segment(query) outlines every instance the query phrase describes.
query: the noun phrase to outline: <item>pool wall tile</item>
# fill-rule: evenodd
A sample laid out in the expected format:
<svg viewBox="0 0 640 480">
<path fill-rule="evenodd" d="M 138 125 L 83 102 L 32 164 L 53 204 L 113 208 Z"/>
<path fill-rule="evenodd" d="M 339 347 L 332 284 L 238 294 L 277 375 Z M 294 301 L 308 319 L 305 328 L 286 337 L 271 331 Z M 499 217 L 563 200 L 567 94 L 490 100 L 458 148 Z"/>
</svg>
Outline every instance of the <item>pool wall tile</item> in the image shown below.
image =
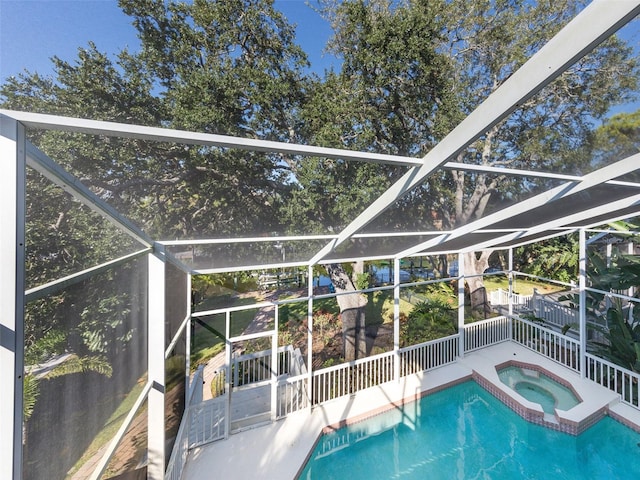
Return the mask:
<svg viewBox="0 0 640 480">
<path fill-rule="evenodd" d="M 640 433 L 640 426 L 632 421 L 614 411 L 610 409 L 608 411 L 608 415 L 613 419 L 633 430 L 636 432 Z"/>
</svg>

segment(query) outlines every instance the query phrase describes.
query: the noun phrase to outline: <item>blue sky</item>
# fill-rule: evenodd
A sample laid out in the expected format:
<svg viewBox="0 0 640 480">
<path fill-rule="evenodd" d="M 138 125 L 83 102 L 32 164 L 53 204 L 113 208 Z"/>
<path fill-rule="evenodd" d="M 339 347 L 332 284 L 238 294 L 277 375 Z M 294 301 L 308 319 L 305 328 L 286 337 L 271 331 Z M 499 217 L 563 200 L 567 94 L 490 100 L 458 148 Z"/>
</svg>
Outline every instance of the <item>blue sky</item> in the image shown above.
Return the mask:
<svg viewBox="0 0 640 480">
<path fill-rule="evenodd" d="M 136 50 L 139 44 L 136 33 L 127 16 L 118 8 L 116 0 L 0 0 L 0 82 L 25 70 L 46 75 L 53 73 L 51 59 L 54 55 L 72 63 L 77 56 L 77 49 L 93 41 L 99 50 L 113 56 L 122 49 Z M 323 52 L 331 31 L 329 25 L 303 0 L 276 0 L 276 5 L 297 28 L 297 41 L 308 54 L 313 70 L 321 72 L 336 62 L 335 58 Z M 638 19 L 619 32 L 639 51 Z M 635 111 L 640 106 L 640 101 L 633 104 L 614 108 L 611 113 Z"/>
<path fill-rule="evenodd" d="M 93 41 L 99 50 L 112 55 L 125 48 L 136 50 L 139 44 L 135 30 L 127 16 L 118 8 L 116 0 L 0 0 L 0 82 L 12 75 L 16 75 L 25 69 L 47 75 L 52 73 L 51 57 L 56 56 L 71 63 L 77 57 L 77 49 Z M 333 57 L 322 53 L 331 31 L 329 25 L 302 0 L 276 0 L 276 5 L 287 17 L 291 23 L 297 24 L 297 41 L 309 55 L 313 70 L 321 72 L 332 64 Z"/>
</svg>

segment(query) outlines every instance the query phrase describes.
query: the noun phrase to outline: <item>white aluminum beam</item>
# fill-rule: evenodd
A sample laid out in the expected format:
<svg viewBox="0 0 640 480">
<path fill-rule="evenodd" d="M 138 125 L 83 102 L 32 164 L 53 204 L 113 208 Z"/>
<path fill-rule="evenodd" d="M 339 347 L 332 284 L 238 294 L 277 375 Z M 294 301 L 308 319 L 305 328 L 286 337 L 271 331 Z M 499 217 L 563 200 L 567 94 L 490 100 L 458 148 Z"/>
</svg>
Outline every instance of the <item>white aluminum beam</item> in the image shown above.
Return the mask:
<svg viewBox="0 0 640 480">
<path fill-rule="evenodd" d="M 501 244 L 512 241 L 524 236 L 532 235 L 554 229 L 560 224 L 572 223 L 586 216 L 599 216 L 617 210 L 626 208 L 632 205 L 640 203 L 640 193 L 634 196 L 625 198 L 620 200 L 582 211 L 578 213 L 538 225 L 533 228 L 514 233 L 509 234 L 484 242 L 479 243 L 464 249 L 464 251 L 474 251 L 483 250 L 489 248 L 500 248 Z M 577 227 L 574 231 L 580 230 Z"/>
<path fill-rule="evenodd" d="M 421 159 L 395 155 L 382 154 L 288 143 L 193 132 L 171 129 L 65 117 L 0 109 L 0 114 L 16 119 L 31 128 L 66 131 L 98 135 L 163 142 L 172 142 L 189 145 L 213 146 L 224 148 L 235 148 L 244 150 L 253 151 L 349 160 L 353 160 L 402 166 L 414 166 L 423 164 Z"/>
<path fill-rule="evenodd" d="M 149 252 L 151 248 L 147 248 L 128 255 L 101 264 L 61 278 L 45 284 L 26 290 L 25 295 L 25 302 L 27 303 L 48 296 L 79 282 L 105 271 L 134 259 Z"/>
<path fill-rule="evenodd" d="M 314 256 L 310 263 L 316 263 L 332 250 L 370 222 L 425 179 L 428 175 L 454 157 L 479 137 L 514 111 L 523 103 L 560 75 L 570 66 L 635 17 L 640 11 L 640 1 L 616 1 L 596 0 L 589 5 L 535 54 L 423 158 L 425 164 L 420 167 L 413 167 L 399 180 L 378 198 L 341 232 L 339 238 L 329 243 Z"/>
<path fill-rule="evenodd" d="M 581 378 L 585 378 L 587 373 L 586 370 L 587 364 L 586 360 L 587 346 L 587 307 L 586 303 L 587 273 L 587 246 L 586 231 L 582 228 L 579 232 L 579 324 L 580 358 L 579 356 Z"/>
<path fill-rule="evenodd" d="M 25 180 L 26 170 L 25 147 L 25 129 L 21 124 L 5 117 L 0 117 L 0 164 L 2 168 L 0 179 L 0 248 L 0 445 L 0 479 L 22 479 L 23 378 L 24 374 L 24 295 L 25 273 Z"/>
<path fill-rule="evenodd" d="M 162 245 L 155 245 L 155 253 L 148 253 L 148 326 L 147 330 L 148 340 L 148 377 L 153 385 L 148 395 L 148 418 L 147 461 L 147 479 L 152 480 L 160 480 L 164 479 L 165 457 L 165 387 L 165 316 L 166 304 L 165 291 L 165 280 L 166 274 L 164 252 Z"/>
<path fill-rule="evenodd" d="M 561 199 L 568 196 L 588 189 L 603 183 L 608 180 L 622 176 L 638 169 L 640 164 L 640 153 L 627 158 L 588 174 L 583 177 L 581 182 L 569 182 L 516 204 L 458 228 L 452 232 L 438 237 L 401 252 L 396 256 L 407 257 L 426 249 L 434 247 L 442 243 L 490 226 L 498 222 L 521 215 L 532 209 Z M 555 225 L 562 226 L 585 217 L 583 215 L 564 217 Z"/>
<path fill-rule="evenodd" d="M 535 178 L 544 178 L 562 181 L 580 181 L 582 177 L 578 175 L 561 174 L 552 172 L 536 171 L 486 165 L 478 165 L 455 162 L 447 162 L 441 167 L 446 169 L 472 172 L 489 173 L 513 177 L 517 176 Z M 640 188 L 640 183 L 624 181 L 611 180 L 606 182 L 607 184 Z"/>
<path fill-rule="evenodd" d="M 394 369 L 393 373 L 395 382 L 399 383 L 401 379 L 401 369 L 400 340 L 400 293 L 400 271 L 401 267 L 399 258 L 395 258 L 394 262 L 393 297 L 394 301 L 393 314 L 393 340 L 394 362 Z"/>
<path fill-rule="evenodd" d="M 148 394 L 152 387 L 153 383 L 151 380 L 148 380 L 131 408 L 115 434 L 104 451 L 101 458 L 95 465 L 96 465 L 88 480 L 100 480 L 104 472 L 107 468 L 110 460 L 119 445 L 127 430 L 135 418 L 136 414 L 143 404 L 146 399 Z"/>
<path fill-rule="evenodd" d="M 458 279 L 457 284 L 458 288 L 457 297 L 458 302 L 457 311 L 457 327 L 459 342 L 459 348 L 458 355 L 460 358 L 464 358 L 465 345 L 466 339 L 466 333 L 464 329 L 465 319 L 465 283 L 466 271 L 464 254 L 460 253 L 458 255 Z"/>
<path fill-rule="evenodd" d="M 118 137 L 189 144 L 241 149 L 245 150 L 351 160 L 411 167 L 422 167 L 424 159 L 405 156 L 381 154 L 375 153 L 288 143 L 192 132 L 180 130 L 117 123 L 10 110 L 0 109 L 0 114 L 16 119 L 30 127 Z M 458 162 L 445 162 L 442 167 L 448 169 L 492 173 L 511 176 L 525 176 L 534 178 L 548 178 L 569 181 L 575 176 L 550 172 L 532 171 L 486 165 L 465 164 Z"/>
</svg>

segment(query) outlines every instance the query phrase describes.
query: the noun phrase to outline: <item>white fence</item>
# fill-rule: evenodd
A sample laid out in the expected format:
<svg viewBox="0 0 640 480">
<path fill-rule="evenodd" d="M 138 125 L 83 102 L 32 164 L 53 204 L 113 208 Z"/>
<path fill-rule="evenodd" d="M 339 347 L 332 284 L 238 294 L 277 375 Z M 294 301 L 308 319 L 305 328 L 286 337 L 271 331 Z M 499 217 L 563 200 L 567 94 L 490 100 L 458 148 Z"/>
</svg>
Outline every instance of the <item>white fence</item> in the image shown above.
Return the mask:
<svg viewBox="0 0 640 480">
<path fill-rule="evenodd" d="M 233 386 L 241 386 L 264 381 L 271 379 L 272 372 L 271 365 L 272 357 L 271 350 L 267 350 L 242 355 L 232 358 Z M 290 374 L 299 368 L 300 363 L 296 357 L 296 353 L 300 357 L 300 349 L 294 350 L 292 346 L 279 347 L 277 354 L 278 362 L 278 368 L 277 375 Z"/>
<path fill-rule="evenodd" d="M 491 291 L 489 293 L 489 300 L 492 306 L 505 306 L 509 304 L 509 292 L 502 289 Z M 532 295 L 521 295 L 516 293 L 512 293 L 511 298 L 511 304 L 520 308 L 531 308 Z"/>
<path fill-rule="evenodd" d="M 640 375 L 600 358 L 587 353 L 586 356 L 587 364 L 585 373 L 587 378 L 619 394 L 622 402 L 640 410 L 639 388 L 640 382 Z"/>
<path fill-rule="evenodd" d="M 225 437 L 225 419 L 226 403 L 223 398 L 219 397 L 210 399 L 190 407 L 189 438 L 189 448 L 192 448 L 221 439 Z"/>
<path fill-rule="evenodd" d="M 535 292 L 531 302 L 532 311 L 534 316 L 541 319 L 547 324 L 560 330 L 567 326 L 573 327 L 574 331 L 577 331 L 579 323 L 579 310 L 568 305 L 559 302 Z M 587 318 L 587 334 L 590 341 L 606 342 L 605 337 L 601 330 L 598 326 L 606 326 L 606 319 L 604 314 L 598 317 L 588 313 Z"/>
<path fill-rule="evenodd" d="M 405 376 L 428 370 L 455 362 L 459 353 L 459 335 L 454 335 L 447 337 L 400 349 L 397 357 L 393 351 L 316 371 L 313 375 L 313 404 L 316 405 L 375 386 L 394 380 L 394 365 L 397 358 L 400 362 L 400 375 Z"/>
<path fill-rule="evenodd" d="M 291 377 L 279 380 L 277 388 L 277 397 L 276 418 L 282 418 L 290 414 L 297 411 L 308 407 L 310 402 L 307 385 L 308 383 L 308 377 L 304 371 L 301 375 L 295 377 Z"/>
<path fill-rule="evenodd" d="M 579 372 L 580 368 L 580 345 L 578 341 L 570 337 L 566 336 L 527 320 L 514 318 L 512 321 L 512 340 L 536 352 L 573 370 Z"/>
<path fill-rule="evenodd" d="M 532 303 L 534 315 L 542 319 L 546 322 L 557 327 L 561 328 L 567 325 L 579 325 L 579 311 L 576 309 L 569 306 L 547 298 L 543 295 L 535 294 Z"/>
<path fill-rule="evenodd" d="M 321 403 L 368 388 L 393 380 L 394 376 L 394 351 L 381 354 L 326 368 L 313 372 L 313 405 Z"/>
<path fill-rule="evenodd" d="M 501 316 L 482 321 L 464 325 L 464 352 L 470 352 L 491 345 L 507 341 L 511 339 L 511 320 L 507 317 Z"/>
<path fill-rule="evenodd" d="M 456 361 L 459 353 L 459 337 L 457 334 L 447 337 L 400 349 L 399 351 L 400 361 L 400 376 L 406 376 L 452 363 Z"/>
</svg>

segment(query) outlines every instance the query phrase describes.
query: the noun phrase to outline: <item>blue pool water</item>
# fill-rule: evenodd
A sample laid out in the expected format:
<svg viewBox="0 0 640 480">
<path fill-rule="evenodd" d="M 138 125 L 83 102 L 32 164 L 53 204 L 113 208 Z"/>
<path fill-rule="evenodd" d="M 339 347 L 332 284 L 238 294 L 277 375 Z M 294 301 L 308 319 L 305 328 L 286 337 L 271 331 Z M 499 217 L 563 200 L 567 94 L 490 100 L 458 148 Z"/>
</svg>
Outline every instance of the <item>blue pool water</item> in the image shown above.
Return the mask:
<svg viewBox="0 0 640 480">
<path fill-rule="evenodd" d="M 607 417 L 577 437 L 561 433 L 526 422 L 474 382 L 470 381 L 425 397 L 395 410 L 322 436 L 299 478 L 328 480 L 335 479 L 359 480 L 422 479 L 560 479 L 564 480 L 589 479 L 640 479 L 640 435 Z"/>
</svg>

